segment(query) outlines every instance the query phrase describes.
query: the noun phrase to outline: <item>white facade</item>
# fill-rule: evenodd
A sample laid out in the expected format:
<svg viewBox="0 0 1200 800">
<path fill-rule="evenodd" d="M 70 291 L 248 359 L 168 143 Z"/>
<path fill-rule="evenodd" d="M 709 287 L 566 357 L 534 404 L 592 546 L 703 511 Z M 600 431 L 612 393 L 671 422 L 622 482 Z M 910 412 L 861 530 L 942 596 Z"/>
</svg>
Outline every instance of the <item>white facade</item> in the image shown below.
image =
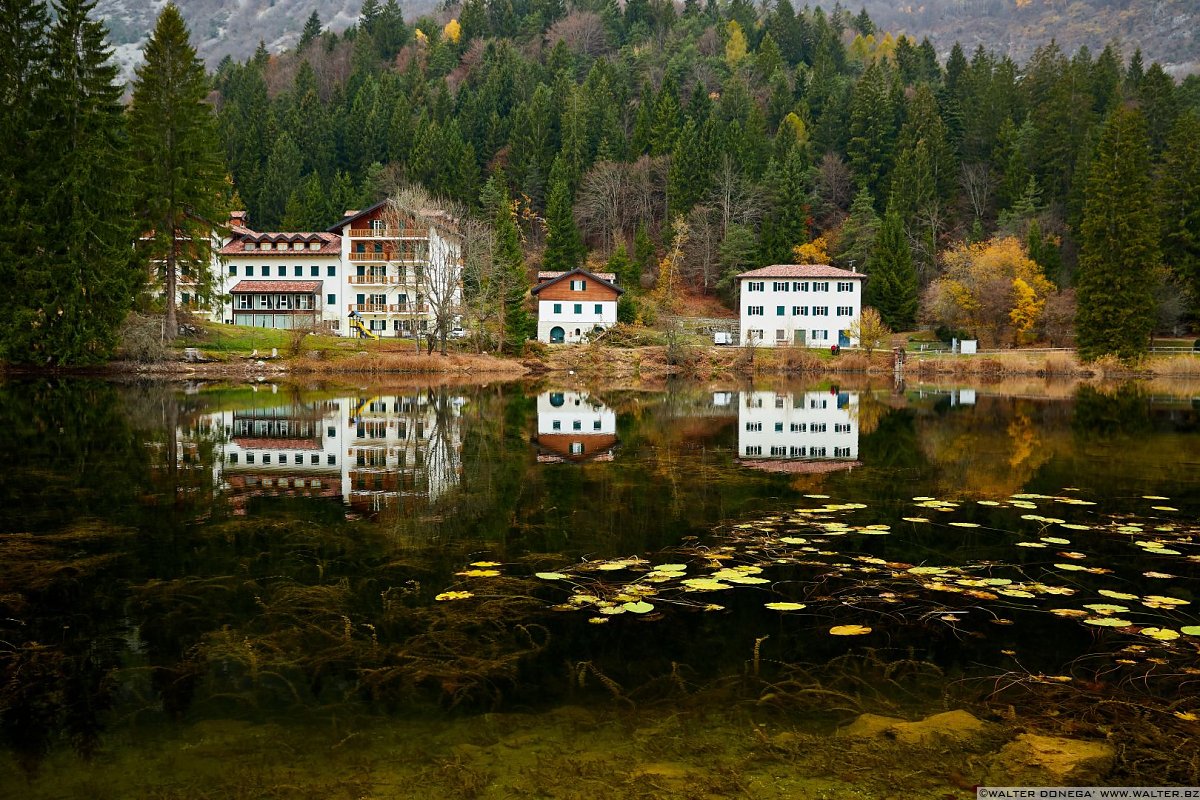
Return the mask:
<svg viewBox="0 0 1200 800">
<path fill-rule="evenodd" d="M 242 504 L 247 496 L 311 496 L 337 498 L 357 511 L 371 513 L 408 503 L 431 504 L 460 483 L 461 467 L 461 408 L 465 401 L 461 396 L 421 394 L 334 399 L 303 405 L 273 405 L 269 394 L 260 407 L 209 414 L 197 427 L 214 442 L 213 478 L 216 491 Z"/>
<path fill-rule="evenodd" d="M 857 346 L 857 340 L 849 335 L 851 324 L 860 316 L 862 305 L 863 275 L 826 266 L 785 265 L 765 268 L 740 275 L 740 323 L 741 343 L 763 346 L 789 346 L 820 348 Z"/>
<path fill-rule="evenodd" d="M 811 391 L 800 393 L 764 392 L 742 392 L 739 399 L 738 430 L 738 455 L 743 459 L 857 460 L 859 448 L 858 395 L 852 392 Z"/>
<path fill-rule="evenodd" d="M 598 327 L 605 328 L 615 325 L 617 321 L 617 301 L 598 301 L 538 300 L 538 326 L 537 339 L 542 342 L 567 343 L 576 343 L 584 341 L 586 336 Z"/>
<path fill-rule="evenodd" d="M 554 461 L 596 459 L 611 457 L 611 450 L 617 442 L 616 414 L 613 410 L 583 391 L 549 391 L 539 395 L 537 401 L 537 442 L 547 453 L 539 460 Z"/>
</svg>

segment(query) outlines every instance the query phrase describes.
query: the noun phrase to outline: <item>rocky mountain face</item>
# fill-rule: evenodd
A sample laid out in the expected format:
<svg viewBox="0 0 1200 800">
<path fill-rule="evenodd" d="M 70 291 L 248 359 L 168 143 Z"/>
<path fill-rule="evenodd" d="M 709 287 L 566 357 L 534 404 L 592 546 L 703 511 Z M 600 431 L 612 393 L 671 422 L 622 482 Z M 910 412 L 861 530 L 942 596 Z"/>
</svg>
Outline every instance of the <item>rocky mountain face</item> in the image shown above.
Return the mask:
<svg viewBox="0 0 1200 800">
<path fill-rule="evenodd" d="M 881 31 L 904 32 L 918 39 L 929 35 L 943 59 L 958 40 L 968 55 L 978 46 L 1010 54 L 1019 64 L 1053 36 L 1069 55 L 1085 44 L 1096 54 L 1110 41 L 1117 40 L 1127 58 L 1139 46 L 1147 63 L 1157 60 L 1177 76 L 1200 71 L 1200 9 L 1194 0 L 898 0 L 847 0 L 846 7 L 864 6 Z M 237 60 L 249 58 L 261 39 L 273 53 L 296 44 L 307 17 L 315 10 L 326 27 L 339 32 L 357 20 L 363 0 L 177 0 L 200 54 L 212 68 L 227 54 Z M 129 71 L 140 58 L 140 50 L 165 0 L 99 0 L 97 12 L 106 19 L 120 60 Z M 436 0 L 401 3 L 408 21 L 436 6 Z M 799 9 L 805 0 L 792 0 Z"/>
</svg>

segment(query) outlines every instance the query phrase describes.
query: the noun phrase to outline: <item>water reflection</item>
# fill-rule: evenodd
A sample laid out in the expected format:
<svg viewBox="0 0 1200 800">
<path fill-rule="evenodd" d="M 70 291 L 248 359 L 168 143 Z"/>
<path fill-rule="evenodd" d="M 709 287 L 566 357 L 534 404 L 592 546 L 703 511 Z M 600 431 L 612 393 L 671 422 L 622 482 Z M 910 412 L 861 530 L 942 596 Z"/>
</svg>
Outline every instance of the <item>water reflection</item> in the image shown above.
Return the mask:
<svg viewBox="0 0 1200 800">
<path fill-rule="evenodd" d="M 586 392 L 572 391 L 549 391 L 539 395 L 537 401 L 537 434 L 535 441 L 538 447 L 538 461 L 544 463 L 595 461 L 611 461 L 618 442 L 616 412 Z"/>
<path fill-rule="evenodd" d="M 461 411 L 466 397 L 433 391 L 403 395 L 385 394 L 301 402 L 280 398 L 278 404 L 252 406 L 200 415 L 189 427 L 180 429 L 178 449 L 184 462 L 193 465 L 207 443 L 211 444 L 213 484 L 217 495 L 226 499 L 234 513 L 245 514 L 251 497 L 321 498 L 339 500 L 355 512 L 373 514 L 391 508 L 410 508 L 435 502 L 460 484 L 462 469 Z"/>
<path fill-rule="evenodd" d="M 840 391 L 836 387 L 826 391 L 784 392 L 752 391 L 742 393 L 738 407 L 738 454 L 741 465 L 774 472 L 813 474 L 831 472 L 859 466 L 859 395 L 855 392 Z M 717 393 L 714 397 L 714 405 L 730 403 L 727 393 Z"/>
</svg>

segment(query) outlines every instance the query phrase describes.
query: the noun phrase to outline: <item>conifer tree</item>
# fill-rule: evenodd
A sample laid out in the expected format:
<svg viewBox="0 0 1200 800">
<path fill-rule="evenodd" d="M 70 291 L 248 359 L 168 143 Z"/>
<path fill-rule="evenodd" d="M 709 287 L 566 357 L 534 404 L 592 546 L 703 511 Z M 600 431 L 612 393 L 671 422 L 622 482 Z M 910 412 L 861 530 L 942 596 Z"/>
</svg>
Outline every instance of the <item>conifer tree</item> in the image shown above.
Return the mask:
<svg viewBox="0 0 1200 800">
<path fill-rule="evenodd" d="M 1089 172 L 1088 190 L 1081 223 L 1077 291 L 1076 337 L 1081 356 L 1087 361 L 1109 353 L 1128 360 L 1146 353 L 1155 319 L 1154 290 L 1159 259 L 1159 228 L 1150 176 L 1150 147 L 1143 114 L 1136 108 L 1118 107 L 1110 115 L 1101 134 Z"/>
<path fill-rule="evenodd" d="M 493 176 L 481 194 L 495 197 L 496 211 L 494 225 L 496 243 L 494 257 L 497 274 L 503 287 L 501 297 L 502 340 L 505 350 L 511 353 L 520 354 L 534 329 L 533 321 L 526 307 L 526 298 L 529 288 L 515 215 L 506 187 L 500 186 Z"/>
<path fill-rule="evenodd" d="M 863 187 L 856 195 L 851 207 L 849 216 L 844 223 L 839 236 L 836 257 L 839 266 L 865 269 L 874 250 L 880 227 L 880 220 L 874 209 L 874 201 L 869 191 Z"/>
<path fill-rule="evenodd" d="M 136 165 L 137 219 L 151 237 L 148 256 L 163 263 L 167 336 L 173 339 L 177 332 L 176 289 L 180 265 L 188 265 L 198 279 L 208 278 L 212 229 L 225 221 L 225 172 L 212 109 L 206 100 L 209 89 L 203 65 L 197 57 L 178 7 L 169 2 L 162 10 L 144 52 L 144 63 L 137 69 L 129 112 L 130 137 Z"/>
<path fill-rule="evenodd" d="M 300 149 L 289 134 L 285 131 L 275 142 L 264 172 L 259 190 L 259 207 L 261 216 L 256 223 L 263 229 L 272 230 L 282 225 L 286 214 L 288 202 L 294 192 L 299 188 L 302 168 L 302 157 Z"/>
<path fill-rule="evenodd" d="M 313 10 L 306 22 L 298 43 L 298 50 L 304 50 L 322 33 L 322 27 L 319 16 L 316 10 Z"/>
<path fill-rule="evenodd" d="M 874 251 L 867 265 L 867 284 L 865 289 L 864 302 L 878 310 L 886 325 L 895 331 L 911 330 L 914 325 L 918 299 L 918 281 L 910 247 L 905 235 L 903 223 L 898 214 L 890 210 L 885 217 L 877 239 Z"/>
<path fill-rule="evenodd" d="M 1200 304 L 1200 111 L 1192 110 L 1180 115 L 1169 136 L 1160 169 L 1159 190 L 1163 238 L 1164 264 L 1189 288 L 1194 303 Z"/>
<path fill-rule="evenodd" d="M 550 271 L 568 271 L 579 266 L 586 254 L 573 217 L 573 198 L 564 161 L 560 156 L 555 161 L 551 174 L 551 185 L 546 215 L 547 233 L 547 243 L 543 258 L 543 269 Z"/>
<path fill-rule="evenodd" d="M 615 275 L 618 283 L 628 292 L 631 288 L 635 289 L 639 288 L 633 276 L 633 263 L 628 255 L 624 242 L 619 242 L 610 257 L 606 264 L 606 270 Z"/>
<path fill-rule="evenodd" d="M 805 148 L 795 144 L 790 150 L 782 163 L 775 163 L 769 169 L 765 180 L 773 196 L 774 211 L 763 222 L 760 260 L 763 264 L 790 263 L 793 259 L 793 247 L 809 241 L 809 207 L 808 202 L 809 172 Z"/>
<path fill-rule="evenodd" d="M 629 283 L 629 287 L 640 288 L 642 276 L 648 273 L 654 266 L 656 259 L 655 247 L 644 222 L 638 225 L 635 232 L 632 269 Z"/>
</svg>

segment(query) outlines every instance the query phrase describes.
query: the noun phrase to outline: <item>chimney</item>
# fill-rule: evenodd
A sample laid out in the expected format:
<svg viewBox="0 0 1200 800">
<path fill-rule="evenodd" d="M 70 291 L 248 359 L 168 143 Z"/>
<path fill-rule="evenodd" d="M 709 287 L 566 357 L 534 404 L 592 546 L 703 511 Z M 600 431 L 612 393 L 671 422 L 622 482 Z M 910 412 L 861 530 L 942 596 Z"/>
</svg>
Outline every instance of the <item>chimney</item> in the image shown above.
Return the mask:
<svg viewBox="0 0 1200 800">
<path fill-rule="evenodd" d="M 236 210 L 229 213 L 229 227 L 247 227 L 247 212 L 243 210 Z"/>
</svg>

